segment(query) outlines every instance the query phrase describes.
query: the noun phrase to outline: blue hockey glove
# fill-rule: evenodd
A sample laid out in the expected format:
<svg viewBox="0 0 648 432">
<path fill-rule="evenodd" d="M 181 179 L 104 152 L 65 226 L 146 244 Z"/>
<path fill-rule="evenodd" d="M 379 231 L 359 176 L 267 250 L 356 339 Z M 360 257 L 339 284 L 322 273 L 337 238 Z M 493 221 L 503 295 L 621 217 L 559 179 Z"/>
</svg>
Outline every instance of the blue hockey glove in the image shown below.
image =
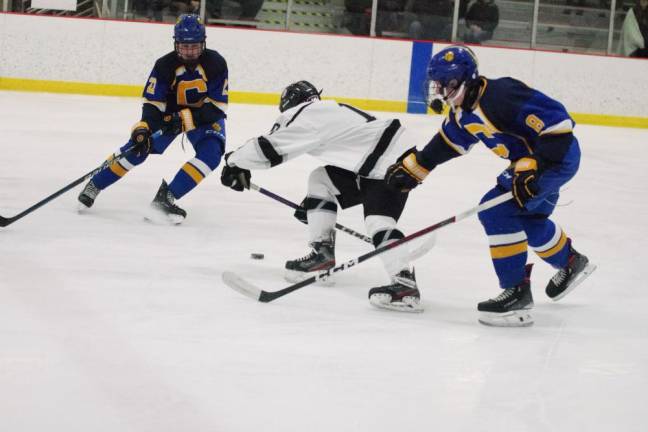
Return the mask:
<svg viewBox="0 0 648 432">
<path fill-rule="evenodd" d="M 537 195 L 539 191 L 539 188 L 537 184 L 538 170 L 538 164 L 536 159 L 528 157 L 517 160 L 514 166 L 514 172 L 512 182 L 512 191 L 516 204 L 521 208 L 525 208 L 525 205 Z"/>
<path fill-rule="evenodd" d="M 227 164 L 227 160 L 231 154 L 231 151 L 225 155 L 225 163 L 221 175 L 221 183 L 225 186 L 240 192 L 250 188 L 251 173 L 250 170 L 239 168 L 234 166 L 230 166 Z"/>
</svg>

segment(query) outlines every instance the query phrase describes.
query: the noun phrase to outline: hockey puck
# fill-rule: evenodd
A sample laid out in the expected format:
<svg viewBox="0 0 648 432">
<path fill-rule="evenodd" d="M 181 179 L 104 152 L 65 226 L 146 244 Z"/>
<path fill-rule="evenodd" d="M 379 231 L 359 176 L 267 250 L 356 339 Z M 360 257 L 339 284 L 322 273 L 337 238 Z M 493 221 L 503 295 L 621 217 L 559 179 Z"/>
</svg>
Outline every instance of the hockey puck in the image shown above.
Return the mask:
<svg viewBox="0 0 648 432">
<path fill-rule="evenodd" d="M 259 260 L 264 259 L 264 254 L 260 253 L 253 253 L 250 255 L 251 259 Z"/>
</svg>

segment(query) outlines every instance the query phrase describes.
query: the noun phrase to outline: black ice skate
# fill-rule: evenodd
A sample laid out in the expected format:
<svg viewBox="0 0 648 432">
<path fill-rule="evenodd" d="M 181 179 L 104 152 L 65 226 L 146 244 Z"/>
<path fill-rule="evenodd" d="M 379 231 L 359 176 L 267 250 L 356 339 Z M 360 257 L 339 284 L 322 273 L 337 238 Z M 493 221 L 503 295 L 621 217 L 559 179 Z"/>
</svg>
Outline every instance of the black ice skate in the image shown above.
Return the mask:
<svg viewBox="0 0 648 432">
<path fill-rule="evenodd" d="M 596 265 L 590 264 L 588 258 L 574 250 L 570 243 L 570 253 L 567 266 L 559 270 L 550 280 L 546 288 L 546 293 L 552 300 L 557 301 L 564 297 L 592 273 L 596 269 Z"/>
<path fill-rule="evenodd" d="M 163 221 L 175 224 L 180 224 L 185 219 L 187 214 L 186 211 L 174 204 L 175 198 L 168 188 L 167 182 L 163 180 L 161 185 L 154 199 L 151 204 L 152 211 L 148 219 L 156 221 Z"/>
<path fill-rule="evenodd" d="M 303 257 L 287 261 L 285 265 L 285 279 L 290 282 L 296 283 L 306 279 L 320 272 L 325 271 L 335 266 L 334 237 L 333 239 L 319 242 L 315 242 L 311 244 L 312 249 L 310 253 Z M 319 282 L 329 286 L 333 281 L 330 277 Z"/>
<path fill-rule="evenodd" d="M 78 197 L 79 205 L 79 211 L 83 211 L 88 209 L 92 207 L 96 198 L 101 191 L 102 190 L 98 189 L 92 180 L 90 180 L 81 192 Z"/>
<path fill-rule="evenodd" d="M 521 327 L 533 325 L 533 319 L 529 312 L 534 307 L 530 284 L 530 276 L 533 264 L 527 264 L 525 268 L 526 276 L 523 282 L 514 287 L 506 289 L 498 296 L 478 304 L 478 309 L 481 313 L 479 318 L 479 322 L 486 325 L 506 327 Z"/>
<path fill-rule="evenodd" d="M 420 303 L 420 293 L 417 287 L 414 271 L 403 270 L 393 278 L 392 284 L 373 288 L 369 292 L 369 300 L 372 305 L 379 308 L 408 312 L 422 312 L 423 308 Z"/>
</svg>

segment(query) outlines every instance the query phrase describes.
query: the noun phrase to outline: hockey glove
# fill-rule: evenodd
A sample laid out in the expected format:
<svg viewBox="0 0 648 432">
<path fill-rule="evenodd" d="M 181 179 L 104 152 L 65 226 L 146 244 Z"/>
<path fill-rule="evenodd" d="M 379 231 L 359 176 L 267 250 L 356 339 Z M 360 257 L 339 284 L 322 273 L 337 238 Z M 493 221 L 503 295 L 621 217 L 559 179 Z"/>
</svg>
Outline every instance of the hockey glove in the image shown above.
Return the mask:
<svg viewBox="0 0 648 432">
<path fill-rule="evenodd" d="M 177 135 L 183 132 L 189 132 L 196 128 L 192 112 L 188 107 L 179 111 L 169 115 L 166 115 L 163 119 L 162 129 L 165 134 L 172 134 Z"/>
<path fill-rule="evenodd" d="M 525 208 L 525 205 L 538 194 L 539 190 L 537 183 L 538 164 L 536 159 L 528 157 L 517 160 L 514 166 L 514 171 L 512 183 L 512 191 L 516 204 L 521 208 Z"/>
<path fill-rule="evenodd" d="M 226 161 L 231 154 L 231 152 L 225 155 L 225 163 L 221 175 L 221 182 L 223 185 L 240 192 L 250 188 L 251 173 L 250 170 L 240 168 L 233 166 L 229 166 Z"/>
<path fill-rule="evenodd" d="M 401 157 L 399 161 L 388 168 L 385 175 L 385 180 L 390 187 L 404 193 L 408 192 L 423 182 L 424 178 L 429 174 L 429 170 L 419 164 L 416 155 L 416 149 L 410 149 Z"/>
<path fill-rule="evenodd" d="M 131 132 L 131 139 L 135 155 L 139 157 L 150 153 L 152 145 L 151 134 L 150 128 L 146 122 L 142 121 L 135 124 Z"/>
<path fill-rule="evenodd" d="M 306 197 L 295 210 L 294 215 L 295 218 L 301 222 L 305 224 L 308 224 L 307 216 L 307 212 L 304 205 L 305 205 Z"/>
</svg>

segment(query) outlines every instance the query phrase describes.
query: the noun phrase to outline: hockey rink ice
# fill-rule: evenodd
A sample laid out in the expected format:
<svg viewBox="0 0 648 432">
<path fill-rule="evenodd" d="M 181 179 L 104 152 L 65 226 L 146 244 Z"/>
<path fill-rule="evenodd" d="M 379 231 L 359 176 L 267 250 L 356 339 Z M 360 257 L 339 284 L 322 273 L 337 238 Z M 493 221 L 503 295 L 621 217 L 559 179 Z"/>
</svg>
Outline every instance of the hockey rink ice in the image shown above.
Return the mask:
<svg viewBox="0 0 648 432">
<path fill-rule="evenodd" d="M 178 138 L 163 156 L 154 156 L 99 196 L 91 212 L 81 215 L 76 212 L 79 187 L 0 231 L 0 430 L 8 432 L 211 432 L 582 431 L 645 431 L 648 402 L 648 225 L 648 130 L 578 125 L 576 129 L 583 155 L 580 171 L 563 192 L 554 219 L 599 269 L 559 303 L 547 299 L 543 288 L 555 271 L 531 253 L 535 324 L 528 328 L 493 328 L 478 324 L 476 304 L 500 292 L 490 260 L 487 241 L 476 216 L 439 230 L 436 247 L 415 263 L 425 313 L 410 314 L 378 310 L 368 305 L 368 289 L 388 282 L 378 257 L 338 274 L 334 287 L 309 286 L 268 304 L 257 303 L 224 286 L 221 273 L 232 270 L 269 291 L 290 285 L 282 279 L 284 261 L 307 254 L 306 227 L 293 219 L 291 209 L 258 193 L 230 191 L 220 184 L 220 167 L 179 204 L 189 212 L 182 226 L 153 225 L 142 219 L 163 178 L 169 180 L 194 151 Z M 13 216 L 87 172 L 125 142 L 141 108 L 139 99 L 0 92 L 0 216 Z M 478 144 L 470 154 L 439 167 L 411 195 L 400 226 L 407 234 L 475 206 L 507 164 Z M 272 170 L 252 172 L 252 182 L 299 203 L 304 195 L 308 173 L 319 164 L 308 155 Z M 270 129 L 279 111 L 275 106 L 230 105 L 227 127 L 229 150 Z M 376 112 L 377 117 L 400 117 L 411 145 L 424 146 L 440 125 L 441 117 Z M 370 245 L 338 232 L 337 255 L 338 264 L 371 250 Z M 360 208 L 340 212 L 339 222 L 364 233 Z M 265 253 L 265 260 L 250 260 L 250 253 Z"/>
</svg>

